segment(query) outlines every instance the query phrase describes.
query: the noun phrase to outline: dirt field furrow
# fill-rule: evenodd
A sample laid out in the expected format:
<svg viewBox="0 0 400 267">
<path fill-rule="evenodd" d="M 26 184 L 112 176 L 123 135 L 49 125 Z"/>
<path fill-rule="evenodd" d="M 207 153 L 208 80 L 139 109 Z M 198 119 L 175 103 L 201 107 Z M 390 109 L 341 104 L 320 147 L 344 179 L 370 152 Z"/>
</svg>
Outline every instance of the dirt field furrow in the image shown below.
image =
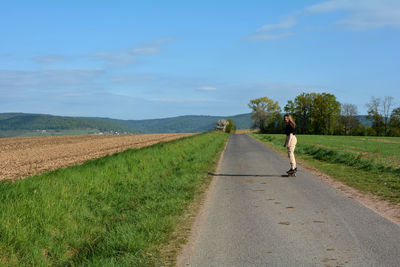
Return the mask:
<svg viewBox="0 0 400 267">
<path fill-rule="evenodd" d="M 183 134 L 153 134 L 131 135 L 95 135 L 73 136 L 36 137 L 4 138 L 0 139 L 0 180 L 5 179 L 19 179 L 43 172 L 73 165 L 80 164 L 88 160 L 123 151 L 130 148 L 139 148 L 155 144 L 161 142 L 169 141 L 192 135 L 192 133 Z"/>
</svg>

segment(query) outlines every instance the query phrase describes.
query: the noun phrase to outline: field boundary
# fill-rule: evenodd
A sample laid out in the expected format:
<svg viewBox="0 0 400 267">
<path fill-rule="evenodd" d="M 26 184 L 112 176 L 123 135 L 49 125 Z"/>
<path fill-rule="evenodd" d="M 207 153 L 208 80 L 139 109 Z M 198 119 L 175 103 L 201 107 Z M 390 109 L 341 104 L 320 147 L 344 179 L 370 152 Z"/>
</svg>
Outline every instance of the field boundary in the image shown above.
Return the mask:
<svg viewBox="0 0 400 267">
<path fill-rule="evenodd" d="M 297 163 L 304 169 L 310 172 L 320 179 L 339 191 L 346 195 L 346 196 L 355 200 L 362 204 L 364 206 L 372 210 L 383 217 L 396 224 L 400 226 L 400 204 L 394 204 L 386 200 L 382 200 L 377 196 L 371 193 L 367 193 L 363 192 L 340 181 L 334 178 L 328 174 L 320 170 L 314 166 L 308 161 L 295 155 Z M 278 153 L 283 156 L 287 157 L 287 153 L 271 145 L 256 138 L 250 134 L 250 137 Z"/>
<path fill-rule="evenodd" d="M 60 168 L 83 164 L 86 161 L 110 155 L 130 149 L 137 149 L 153 145 L 159 143 L 166 142 L 195 135 L 200 133 L 174 133 L 170 134 L 150 134 L 128 135 L 85 135 L 40 137 L 16 137 L 0 139 L 0 163 L 5 165 L 0 171 L 0 180 L 7 179 L 15 180 L 28 178 L 33 175 L 37 175 Z"/>
</svg>

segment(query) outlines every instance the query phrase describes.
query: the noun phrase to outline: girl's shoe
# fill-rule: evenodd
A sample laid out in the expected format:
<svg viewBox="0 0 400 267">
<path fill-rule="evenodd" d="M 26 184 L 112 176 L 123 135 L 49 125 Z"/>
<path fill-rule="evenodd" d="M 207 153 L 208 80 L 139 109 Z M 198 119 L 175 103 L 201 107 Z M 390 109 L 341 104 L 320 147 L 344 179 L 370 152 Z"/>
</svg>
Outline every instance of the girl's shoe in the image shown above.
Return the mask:
<svg viewBox="0 0 400 267">
<path fill-rule="evenodd" d="M 294 171 L 291 167 L 291 169 L 287 171 L 287 173 L 296 172 L 296 168 Z"/>
</svg>

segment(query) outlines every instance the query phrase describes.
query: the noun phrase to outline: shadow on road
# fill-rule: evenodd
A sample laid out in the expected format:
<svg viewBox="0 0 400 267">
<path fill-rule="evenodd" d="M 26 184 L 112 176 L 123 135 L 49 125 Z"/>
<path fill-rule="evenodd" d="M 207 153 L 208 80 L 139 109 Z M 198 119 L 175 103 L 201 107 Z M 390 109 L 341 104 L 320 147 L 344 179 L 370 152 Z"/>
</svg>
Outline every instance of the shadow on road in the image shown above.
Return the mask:
<svg viewBox="0 0 400 267">
<path fill-rule="evenodd" d="M 274 174 L 220 174 L 208 172 L 209 175 L 217 176 L 221 176 L 238 177 L 288 177 L 288 175 Z"/>
</svg>

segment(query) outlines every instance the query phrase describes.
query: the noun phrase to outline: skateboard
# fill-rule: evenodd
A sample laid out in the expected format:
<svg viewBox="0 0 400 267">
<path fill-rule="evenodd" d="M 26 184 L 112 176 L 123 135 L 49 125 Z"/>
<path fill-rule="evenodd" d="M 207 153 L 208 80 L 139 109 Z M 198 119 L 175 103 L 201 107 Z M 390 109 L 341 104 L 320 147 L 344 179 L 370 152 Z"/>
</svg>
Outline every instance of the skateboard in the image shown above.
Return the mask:
<svg viewBox="0 0 400 267">
<path fill-rule="evenodd" d="M 288 177 L 296 177 L 296 171 L 292 171 L 287 173 L 288 175 Z"/>
</svg>

